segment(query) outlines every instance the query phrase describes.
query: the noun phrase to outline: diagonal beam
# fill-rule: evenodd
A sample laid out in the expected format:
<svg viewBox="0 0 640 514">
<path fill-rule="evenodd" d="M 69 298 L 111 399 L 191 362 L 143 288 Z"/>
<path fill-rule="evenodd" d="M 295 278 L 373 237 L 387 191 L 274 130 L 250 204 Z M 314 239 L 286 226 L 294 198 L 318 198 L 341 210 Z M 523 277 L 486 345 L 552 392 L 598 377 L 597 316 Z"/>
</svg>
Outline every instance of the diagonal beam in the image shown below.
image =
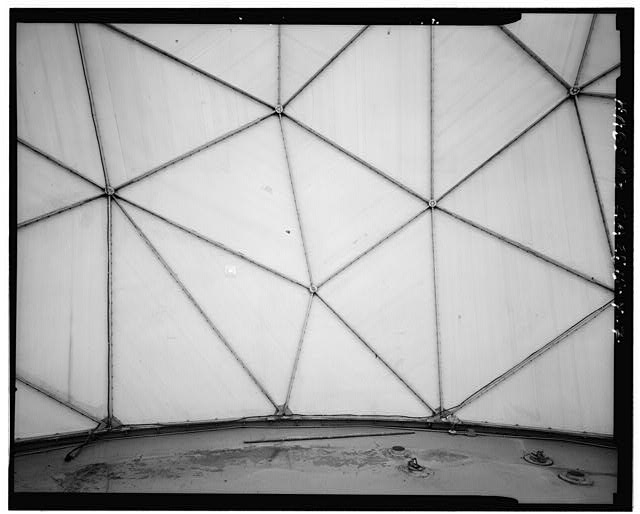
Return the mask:
<svg viewBox="0 0 640 514">
<path fill-rule="evenodd" d="M 232 355 L 248 376 L 262 393 L 277 410 L 278 406 L 264 387 L 258 380 L 245 363 L 235 351 L 228 341 L 207 315 L 174 271 L 164 259 L 159 252 L 127 212 L 120 204 L 118 200 L 114 200 L 127 219 L 144 242 L 154 255 L 185 295 L 189 301 L 202 317 L 207 324 Z"/>
<path fill-rule="evenodd" d="M 371 351 L 376 358 L 411 392 L 416 399 L 433 413 L 436 412 L 411 386 L 387 363 L 349 324 L 318 294 L 315 294 L 318 298 L 338 319 L 369 351 Z"/>
<path fill-rule="evenodd" d="M 298 204 L 294 180 L 290 162 L 288 149 L 281 116 L 279 116 L 278 119 L 283 145 L 285 157 L 292 194 L 300 233 L 300 237 L 308 274 L 310 287 L 313 283 L 313 280 L 311 267 L 309 259 L 308 251 L 302 224 L 299 206 Z"/>
<path fill-rule="evenodd" d="M 228 139 L 260 123 L 276 114 L 275 113 L 269 113 L 217 137 L 172 159 L 141 174 L 117 186 L 114 190 L 119 191 L 131 185 L 147 178 L 194 155 Z"/>
<path fill-rule="evenodd" d="M 612 93 L 589 92 L 588 92 L 585 91 L 580 93 L 581 96 L 593 97 L 597 98 L 601 98 L 614 100 L 616 99 L 616 95 Z"/>
<path fill-rule="evenodd" d="M 527 253 L 552 265 L 570 273 L 584 280 L 594 284 L 610 292 L 614 292 L 614 289 L 592 277 L 563 264 L 560 262 L 532 248 L 513 240 L 475 222 L 461 216 L 438 205 L 436 209 L 459 221 L 483 232 L 507 244 Z"/>
<path fill-rule="evenodd" d="M 281 103 L 281 26 L 279 23 L 277 30 L 277 104 L 280 105 Z"/>
<path fill-rule="evenodd" d="M 110 23 L 104 24 L 104 26 L 156 52 L 171 60 L 180 64 L 203 76 L 207 77 L 215 82 L 232 90 L 270 109 L 275 108 L 272 105 L 244 90 L 178 57 L 150 43 L 145 41 L 130 33 Z"/>
<path fill-rule="evenodd" d="M 104 191 L 104 187 L 100 185 L 71 167 L 65 164 L 51 155 L 40 149 L 36 147 L 30 143 L 18 137 L 17 140 L 18 143 L 44 158 L 61 168 L 86 182 L 103 191 Z"/>
<path fill-rule="evenodd" d="M 348 47 L 362 35 L 369 26 L 368 25 L 363 27 L 346 42 L 333 56 L 302 85 L 283 105 L 284 108 L 301 93 L 305 89 L 348 48 Z"/>
<path fill-rule="evenodd" d="M 192 229 L 186 227 L 155 212 L 142 206 L 139 204 L 118 195 L 114 195 L 117 199 L 126 203 L 168 224 L 221 250 L 237 257 L 274 275 L 291 283 L 301 287 L 307 290 L 308 286 L 271 268 L 252 259 L 240 252 L 234 250 L 226 246 L 221 243 L 207 237 Z"/>
<path fill-rule="evenodd" d="M 590 42 L 595 23 L 597 15 L 595 12 L 592 16 L 589 29 L 581 58 L 576 75 L 574 83 L 574 87 L 578 87 L 578 81 L 580 78 L 581 73 Z"/>
<path fill-rule="evenodd" d="M 99 424 L 101 420 L 81 408 L 76 406 L 68 401 L 65 400 L 59 396 L 46 390 L 40 386 L 36 385 L 23 377 L 16 375 L 15 380 L 38 392 L 52 400 L 77 413 Z"/>
<path fill-rule="evenodd" d="M 515 143 L 523 136 L 561 106 L 570 96 L 567 94 L 559 101 L 523 130 L 484 161 L 443 193 L 437 200 L 438 204 L 446 197 L 479 171 L 495 158 Z"/>
<path fill-rule="evenodd" d="M 357 162 L 363 166 L 407 193 L 411 195 L 425 203 L 428 203 L 428 200 L 419 194 L 390 176 L 381 170 L 370 164 L 330 139 L 293 117 L 285 112 L 282 115 L 289 119 L 305 130 Z"/>
<path fill-rule="evenodd" d="M 429 198 L 433 199 L 435 195 L 434 193 L 435 189 L 434 184 L 434 140 L 433 136 L 434 126 L 433 120 L 434 104 L 433 102 L 434 94 L 434 27 L 432 24 L 429 31 L 430 37 L 430 53 L 429 57 L 430 63 L 429 107 L 430 111 L 429 113 L 430 133 L 429 147 L 430 153 L 430 193 Z"/>
<path fill-rule="evenodd" d="M 302 347 L 310 313 L 311 308 L 315 294 L 310 294 L 308 304 L 303 323 L 296 353 L 294 361 L 293 368 L 291 373 L 284 405 L 283 412 L 287 411 L 296 374 Z"/>
<path fill-rule="evenodd" d="M 498 28 L 513 41 L 532 58 L 566 89 L 570 89 L 571 85 L 567 82 L 548 64 L 512 32 L 504 26 L 499 26 Z"/>
<path fill-rule="evenodd" d="M 611 299 L 603 305 L 592 312 L 573 325 L 539 349 L 505 372 L 455 406 L 442 413 L 446 416 L 454 413 L 470 403 L 476 400 L 498 385 L 514 375 L 523 368 L 557 345 L 571 335 L 587 324 L 613 304 Z"/>
<path fill-rule="evenodd" d="M 388 240 L 401 231 L 422 215 L 429 210 L 428 206 L 403 223 L 367 249 L 362 252 L 350 261 L 339 268 L 330 275 L 319 284 L 317 285 L 318 289 L 349 268 L 363 257 Z"/>
<path fill-rule="evenodd" d="M 107 170 L 100 133 L 98 125 L 94 100 L 88 73 L 80 25 L 76 23 L 74 24 L 79 51 L 81 60 L 81 64 L 85 81 L 93 124 L 98 147 L 105 184 L 105 190 L 109 190 L 111 187 Z"/>
<path fill-rule="evenodd" d="M 435 331 L 436 335 L 437 367 L 439 402 L 439 408 L 440 412 L 444 408 L 442 380 L 442 359 L 439 320 L 437 285 L 437 272 L 436 249 L 435 222 L 434 224 L 435 209 L 432 209 L 430 218 L 431 228 L 432 266 L 433 270 L 434 298 Z"/>
<path fill-rule="evenodd" d="M 20 229 L 29 226 L 33 224 L 55 216 L 76 208 L 86 204 L 100 198 L 104 197 L 106 193 L 100 193 L 96 195 L 73 203 L 27 220 L 18 223 L 17 228 Z"/>
<path fill-rule="evenodd" d="M 587 159 L 591 177 L 595 192 L 601 218 L 610 255 L 613 263 L 614 251 L 613 246 L 608 228 L 604 210 L 604 206 L 602 200 L 591 157 L 581 117 L 577 99 L 574 96 L 574 105 L 577 119 Z"/>
<path fill-rule="evenodd" d="M 619 68 L 621 65 L 621 63 L 617 63 L 597 75 L 579 86 L 580 89 L 583 89 L 587 87 L 612 72 Z"/>
</svg>

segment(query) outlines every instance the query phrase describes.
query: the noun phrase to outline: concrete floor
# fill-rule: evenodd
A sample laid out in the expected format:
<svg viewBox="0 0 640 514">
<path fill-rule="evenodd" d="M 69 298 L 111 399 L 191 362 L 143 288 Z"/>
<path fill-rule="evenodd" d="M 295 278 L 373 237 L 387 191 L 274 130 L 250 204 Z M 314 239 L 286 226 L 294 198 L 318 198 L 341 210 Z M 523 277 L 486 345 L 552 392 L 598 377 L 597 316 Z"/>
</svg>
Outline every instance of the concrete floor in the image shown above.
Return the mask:
<svg viewBox="0 0 640 514">
<path fill-rule="evenodd" d="M 365 437 L 284 442 L 248 443 L 244 441 L 297 437 L 398 432 L 393 427 L 342 427 L 236 428 L 193 433 L 137 437 L 95 442 L 89 445 L 70 463 L 63 460 L 70 448 L 15 457 L 14 488 L 15 492 L 104 492 L 223 493 L 386 494 L 493 495 L 514 498 L 523 503 L 587 503 L 610 504 L 616 488 L 617 450 L 562 442 L 482 435 L 474 437 L 427 431 L 391 436 L 370 435 Z M 578 468 L 590 474 L 594 482 L 593 486 L 576 486 L 560 480 L 556 475 L 568 468 Z M 523 460 L 523 453 L 533 449 L 543 449 L 555 462 L 550 468 L 531 465 Z M 426 470 L 418 472 L 408 470 L 407 461 L 414 457 Z M 391 450 L 394 445 L 404 446 L 404 451 Z"/>
</svg>

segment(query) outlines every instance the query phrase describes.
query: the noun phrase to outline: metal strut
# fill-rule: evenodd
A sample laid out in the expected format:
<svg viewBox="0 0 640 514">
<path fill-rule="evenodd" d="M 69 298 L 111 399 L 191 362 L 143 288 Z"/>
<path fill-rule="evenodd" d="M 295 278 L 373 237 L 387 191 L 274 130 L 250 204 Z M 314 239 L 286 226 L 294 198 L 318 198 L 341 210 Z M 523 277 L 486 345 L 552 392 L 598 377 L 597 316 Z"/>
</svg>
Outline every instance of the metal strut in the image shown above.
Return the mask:
<svg viewBox="0 0 640 514">
<path fill-rule="evenodd" d="M 17 224 L 17 228 L 20 229 L 52 217 L 58 215 L 86 204 L 105 196 L 105 193 L 100 193 L 96 195 L 73 203 L 35 217 L 21 222 Z"/>
<path fill-rule="evenodd" d="M 317 295 L 318 299 L 325 305 L 356 338 L 370 351 L 371 351 L 376 358 L 408 389 L 419 402 L 429 409 L 433 413 L 437 412 L 400 376 L 385 360 L 385 359 L 368 344 L 344 319 L 318 294 Z"/>
<path fill-rule="evenodd" d="M 274 106 L 246 91 L 186 61 L 150 43 L 145 41 L 130 33 L 110 23 L 105 23 L 104 26 L 156 52 L 188 68 L 195 72 L 208 78 L 219 84 L 228 88 L 272 110 Z"/>
<path fill-rule="evenodd" d="M 612 266 L 613 266 L 614 250 L 607 225 L 603 204 L 591 157 L 580 113 L 577 99 L 574 96 L 574 105 L 580 132 L 581 134 L 587 159 L 591 177 L 595 192 L 599 210 L 602 221 L 606 239 L 608 246 Z"/>
<path fill-rule="evenodd" d="M 218 329 L 204 311 L 180 279 L 140 228 L 130 216 L 123 206 L 121 206 L 117 199 L 113 199 L 138 234 L 160 263 L 179 287 L 190 302 L 196 309 L 210 328 L 217 336 L 231 354 L 249 377 L 262 393 L 277 410 L 278 406 L 261 383 L 257 379 L 233 348 L 225 337 Z"/>
<path fill-rule="evenodd" d="M 594 13 L 592 16 L 589 29 L 581 58 L 574 83 L 574 87 L 577 87 L 580 76 L 585 59 L 592 34 L 596 19 L 598 13 Z"/>
<path fill-rule="evenodd" d="M 603 305 L 590 313 L 539 349 L 534 352 L 517 364 L 481 388 L 457 405 L 447 410 L 442 414 L 453 414 L 465 406 L 474 401 L 492 389 L 512 376 L 555 346 L 578 330 L 595 318 L 605 310 L 611 306 L 611 299 Z"/>
<path fill-rule="evenodd" d="M 288 118 L 299 126 L 318 138 L 349 157 L 376 174 L 393 184 L 399 188 L 425 203 L 428 204 L 428 200 L 419 194 L 382 171 L 333 141 L 313 129 L 285 112 L 282 115 Z"/>
<path fill-rule="evenodd" d="M 439 206 L 438 205 L 437 209 L 457 220 L 481 231 L 499 240 L 542 260 L 574 275 L 586 281 L 593 283 L 610 292 L 614 292 L 613 288 L 601 282 L 596 279 L 563 264 L 527 246 L 510 239 L 490 229 Z"/>
<path fill-rule="evenodd" d="M 300 233 L 300 237 L 309 279 L 309 286 L 313 286 L 313 280 L 311 267 L 307 247 L 306 241 L 303 229 L 300 211 L 297 199 L 296 190 L 291 166 L 289 156 L 285 134 L 281 116 L 279 116 L 278 119 L 283 145 L 289 180 L 291 187 L 296 216 Z"/>
<path fill-rule="evenodd" d="M 293 386 L 296 374 L 302 347 L 310 313 L 311 307 L 313 302 L 314 294 L 310 294 L 308 304 L 303 323 L 299 339 L 291 375 L 290 378 L 283 410 L 285 412 L 287 411 Z"/>
<path fill-rule="evenodd" d="M 516 142 L 529 131 L 537 125 L 562 105 L 571 96 L 567 93 L 560 101 L 555 104 L 543 114 L 499 149 L 474 169 L 457 182 L 441 195 L 437 200 L 438 203 L 455 190 L 475 174 L 486 166 L 491 161 Z"/>
<path fill-rule="evenodd" d="M 234 250 L 214 240 L 207 237 L 192 229 L 186 227 L 134 202 L 116 194 L 115 197 L 119 200 L 124 202 L 164 222 L 221 250 L 235 256 L 272 274 L 291 283 L 301 287 L 307 290 L 308 286 L 269 267 L 254 260 L 240 252 Z"/>
<path fill-rule="evenodd" d="M 431 225 L 431 237 L 433 278 L 434 290 L 434 305 L 435 327 L 436 339 L 437 361 L 438 390 L 439 394 L 439 410 L 441 411 L 444 407 L 442 381 L 442 367 L 440 334 L 438 305 L 437 284 L 437 273 L 436 250 L 435 224 L 434 222 L 435 210 L 432 208 L 430 217 Z"/>
<path fill-rule="evenodd" d="M 94 100 L 87 69 L 85 55 L 82 39 L 80 24 L 74 24 L 79 51 L 81 60 L 81 64 L 85 81 L 94 129 L 105 182 L 105 190 L 109 190 L 111 186 L 110 185 L 105 158 L 98 125 Z"/>
<path fill-rule="evenodd" d="M 192 149 L 129 180 L 116 187 L 114 191 L 119 191 L 131 185 L 149 177 L 163 170 L 188 158 L 236 135 L 258 124 L 276 113 L 269 113 L 265 115 L 245 124 Z"/>
<path fill-rule="evenodd" d="M 18 137 L 17 142 L 40 156 L 48 160 L 59 167 L 97 188 L 104 192 L 104 187 L 85 176 L 76 170 L 57 159 L 43 150 L 38 148 L 30 143 Z"/>
<path fill-rule="evenodd" d="M 101 420 L 84 410 L 52 393 L 22 377 L 16 375 L 15 379 L 23 384 L 47 397 L 52 400 L 77 413 L 95 422 L 100 424 Z"/>
<path fill-rule="evenodd" d="M 570 89 L 571 85 L 567 82 L 548 64 L 521 40 L 514 34 L 504 26 L 499 26 L 498 28 L 513 41 L 532 58 L 566 89 Z"/>
<path fill-rule="evenodd" d="M 580 85 L 580 89 L 584 89 L 605 76 L 619 68 L 621 66 L 621 62 L 613 65 L 609 68 L 605 70 L 591 79 L 584 83 Z"/>
<path fill-rule="evenodd" d="M 310 84 L 328 67 L 355 41 L 360 37 L 369 26 L 367 25 L 362 28 L 343 45 L 336 53 L 299 88 L 282 106 L 285 107 L 295 98 Z"/>
<path fill-rule="evenodd" d="M 279 24 L 277 28 L 277 105 L 281 105 L 281 25 Z"/>
</svg>

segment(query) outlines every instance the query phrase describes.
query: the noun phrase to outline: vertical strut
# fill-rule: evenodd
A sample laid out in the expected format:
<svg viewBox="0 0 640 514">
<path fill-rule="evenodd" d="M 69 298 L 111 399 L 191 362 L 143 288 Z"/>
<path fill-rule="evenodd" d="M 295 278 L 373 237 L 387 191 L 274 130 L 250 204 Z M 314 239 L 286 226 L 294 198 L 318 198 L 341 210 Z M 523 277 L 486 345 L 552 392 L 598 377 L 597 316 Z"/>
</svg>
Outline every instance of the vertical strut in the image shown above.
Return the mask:
<svg viewBox="0 0 640 514">
<path fill-rule="evenodd" d="M 108 344 L 107 367 L 107 385 L 108 389 L 107 394 L 107 402 L 108 418 L 107 422 L 108 428 L 111 428 L 113 417 L 113 346 L 112 341 L 113 333 L 112 328 L 113 322 L 112 294 L 113 290 L 112 283 L 112 269 L 113 265 L 112 250 L 112 196 L 107 196 L 107 246 L 108 250 L 107 261 L 107 340 Z"/>
<path fill-rule="evenodd" d="M 429 198 L 434 198 L 434 172 L 433 168 L 434 164 L 434 160 L 433 127 L 434 127 L 433 120 L 433 90 L 434 80 L 433 76 L 434 70 L 434 65 L 433 61 L 434 53 L 433 49 L 434 41 L 433 26 L 431 24 L 429 34 L 430 32 L 430 92 L 429 96 L 430 100 L 430 140 L 429 144 L 430 154 L 430 193 Z"/>
<path fill-rule="evenodd" d="M 277 30 L 277 105 L 281 105 L 281 26 L 279 23 Z"/>
<path fill-rule="evenodd" d="M 435 209 L 431 209 L 431 232 L 432 254 L 433 281 L 434 299 L 435 327 L 436 337 L 437 359 L 438 388 L 439 398 L 439 410 L 442 411 L 444 407 L 443 400 L 442 377 L 441 347 L 439 321 L 438 301 L 437 288 L 437 276 L 436 253 L 435 222 L 434 224 Z"/>
</svg>

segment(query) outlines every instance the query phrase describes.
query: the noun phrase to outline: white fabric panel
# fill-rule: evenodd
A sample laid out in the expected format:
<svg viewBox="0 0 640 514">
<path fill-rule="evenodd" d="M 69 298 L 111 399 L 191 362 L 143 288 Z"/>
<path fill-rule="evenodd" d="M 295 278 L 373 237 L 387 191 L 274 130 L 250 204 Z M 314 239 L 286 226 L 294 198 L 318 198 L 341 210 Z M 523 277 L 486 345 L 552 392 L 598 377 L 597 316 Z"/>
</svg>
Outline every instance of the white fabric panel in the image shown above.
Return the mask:
<svg viewBox="0 0 640 514">
<path fill-rule="evenodd" d="M 582 96 L 578 100 L 578 105 L 595 175 L 597 181 L 608 229 L 611 235 L 615 231 L 614 226 L 615 202 L 615 151 L 614 144 L 615 100 Z"/>
<path fill-rule="evenodd" d="M 275 410 L 167 272 L 119 209 L 113 206 L 113 361 L 114 415 L 124 423 L 144 423 L 222 419 L 272 414 Z"/>
<path fill-rule="evenodd" d="M 584 88 L 584 92 L 601 93 L 616 94 L 616 81 L 620 74 L 620 68 L 617 69 L 607 74 L 601 78 Z"/>
<path fill-rule="evenodd" d="M 579 79 L 579 83 L 583 83 L 593 78 L 612 66 L 620 62 L 620 35 L 616 28 L 615 14 L 607 14 L 597 13 L 596 19 Z"/>
<path fill-rule="evenodd" d="M 106 416 L 107 392 L 107 223 L 106 202 L 98 200 L 18 230 L 16 325 L 17 329 L 16 358 L 16 372 L 99 418 Z"/>
<path fill-rule="evenodd" d="M 442 206 L 540 252 L 613 287 L 610 265 L 610 257 L 589 165 L 574 106 L 569 100 L 442 201 Z"/>
<path fill-rule="evenodd" d="M 452 407 L 523 359 L 613 297 L 612 293 L 547 263 L 440 212 L 436 212 L 435 218 L 438 302 L 440 323 L 443 394 L 445 406 Z"/>
<path fill-rule="evenodd" d="M 275 104 L 277 93 L 277 27 L 272 25 L 234 25 L 174 24 L 115 24 L 121 29 L 235 86 L 240 88 L 269 103 Z"/>
<path fill-rule="evenodd" d="M 58 166 L 22 145 L 18 144 L 17 149 L 17 182 L 18 188 L 17 215 L 18 223 L 71 204 L 100 193 L 100 190 L 64 169 Z"/>
<path fill-rule="evenodd" d="M 280 65 L 281 81 L 281 103 L 285 103 L 309 78 L 321 68 L 360 30 L 361 26 L 337 25 L 323 25 L 319 26 L 301 25 L 281 25 L 281 61 Z"/>
<path fill-rule="evenodd" d="M 429 63 L 430 41 L 429 30 L 425 27 L 378 27 L 369 28 L 287 107 L 287 112 L 420 194 L 427 196 L 429 192 L 430 161 L 428 152 L 430 136 L 429 112 L 430 68 Z"/>
<path fill-rule="evenodd" d="M 569 84 L 573 85 L 584 50 L 592 18 L 592 14 L 562 13 L 523 13 L 520 21 L 504 26 L 522 41 Z"/>
<path fill-rule="evenodd" d="M 21 439 L 90 430 L 96 427 L 97 423 L 86 417 L 68 408 L 16 380 L 15 407 L 15 439 Z"/>
<path fill-rule="evenodd" d="M 506 425 L 516 425 L 539 428 L 552 428 L 558 430 L 583 431 L 609 435 L 613 435 L 613 390 L 614 386 L 613 309 L 609 309 L 496 387 L 457 412 L 459 418 L 466 421 L 484 421 Z"/>
<path fill-rule="evenodd" d="M 275 118 L 270 118 L 255 126 L 150 177 L 121 190 L 121 195 L 250 257 L 304 283 L 309 281 L 279 125 Z"/>
<path fill-rule="evenodd" d="M 416 417 L 422 417 L 432 414 L 341 322 L 319 300 L 314 299 L 295 377 L 289 405 L 292 412 L 296 414 L 323 415 L 394 415 Z"/>
<path fill-rule="evenodd" d="M 104 151 L 111 183 L 115 186 L 178 156 L 267 113 L 265 107 L 104 26 L 98 25 L 82 25 L 83 39 Z"/>
<path fill-rule="evenodd" d="M 431 213 L 426 213 L 321 288 L 321 294 L 388 363 L 397 372 L 434 408 L 439 404 L 438 391 L 437 358 L 431 241 Z"/>
<path fill-rule="evenodd" d="M 425 205 L 414 197 L 288 120 L 283 120 L 283 124 L 307 248 L 314 282 L 318 284 L 339 268 L 373 245 L 422 209 Z"/>
<path fill-rule="evenodd" d="M 566 92 L 553 77 L 496 27 L 440 27 L 434 28 L 434 185 L 437 196 L 441 195 L 533 122 L 564 96 Z"/>
<path fill-rule="evenodd" d="M 77 39 L 73 24 L 46 24 L 18 23 L 16 30 L 16 69 L 18 136 L 50 154 L 101 185 L 104 179 Z"/>
<path fill-rule="evenodd" d="M 169 264 L 229 343 L 278 404 L 284 404 L 290 375 L 292 369 L 308 301 L 309 292 L 304 289 L 217 248 L 133 207 L 123 206 Z"/>
</svg>

